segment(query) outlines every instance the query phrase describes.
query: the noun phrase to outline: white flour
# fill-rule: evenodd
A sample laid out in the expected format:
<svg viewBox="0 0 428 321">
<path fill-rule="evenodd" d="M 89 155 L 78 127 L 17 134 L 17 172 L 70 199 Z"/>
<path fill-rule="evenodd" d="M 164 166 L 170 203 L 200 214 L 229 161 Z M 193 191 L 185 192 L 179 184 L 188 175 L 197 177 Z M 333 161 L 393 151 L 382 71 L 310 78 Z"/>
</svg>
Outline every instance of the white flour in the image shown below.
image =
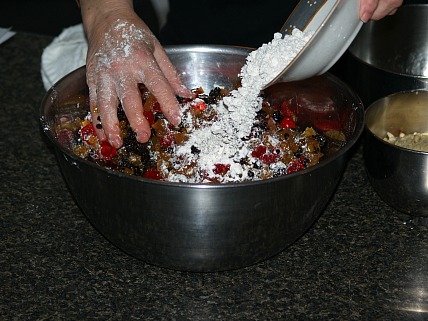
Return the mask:
<svg viewBox="0 0 428 321">
<path fill-rule="evenodd" d="M 242 87 L 231 92 L 231 96 L 226 97 L 214 107 L 218 115 L 218 120 L 211 125 L 197 129 L 191 133 L 189 138 L 184 145 L 177 146 L 174 157 L 176 159 L 185 159 L 187 165 L 196 160 L 197 166 L 196 173 L 206 172 L 211 178 L 216 176 L 213 172 L 214 164 L 227 164 L 231 166 L 228 175 L 223 178 L 224 182 L 245 179 L 247 174 L 243 169 L 239 161 L 250 154 L 247 142 L 240 139 L 249 135 L 257 112 L 261 109 L 260 91 L 282 71 L 296 56 L 308 41 L 310 37 L 299 30 L 295 29 L 292 34 L 284 37 L 279 33 L 274 34 L 273 40 L 249 54 L 240 74 Z M 168 175 L 166 168 L 165 173 L 168 177 L 168 181 L 195 182 L 201 182 L 201 177 L 188 178 L 183 175 Z M 191 153 L 191 146 L 196 146 L 201 152 L 196 155 Z"/>
</svg>

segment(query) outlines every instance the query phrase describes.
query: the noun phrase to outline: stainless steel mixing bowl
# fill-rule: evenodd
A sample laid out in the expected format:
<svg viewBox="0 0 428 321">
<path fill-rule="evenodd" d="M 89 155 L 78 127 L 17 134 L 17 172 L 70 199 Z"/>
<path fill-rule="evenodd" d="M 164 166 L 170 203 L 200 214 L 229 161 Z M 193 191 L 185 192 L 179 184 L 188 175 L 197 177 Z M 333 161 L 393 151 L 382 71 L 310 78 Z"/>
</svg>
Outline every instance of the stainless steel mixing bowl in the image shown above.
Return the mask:
<svg viewBox="0 0 428 321">
<path fill-rule="evenodd" d="M 75 156 L 66 146 L 60 144 L 53 129 L 58 119 L 71 113 L 87 111 L 88 106 L 80 98 L 87 95 L 84 68 L 80 68 L 65 77 L 47 92 L 41 107 L 41 122 L 45 133 L 55 147 L 59 164 L 69 188 L 77 203 L 92 224 L 111 242 L 126 252 L 149 263 L 173 269 L 193 271 L 215 271 L 241 268 L 266 259 L 281 251 L 299 238 L 314 222 L 322 212 L 333 194 L 347 160 L 348 153 L 361 134 L 364 124 L 364 109 L 360 100 L 346 85 L 332 75 L 327 75 L 298 83 L 277 85 L 268 89 L 266 95 L 279 100 L 290 95 L 302 104 L 300 111 L 301 116 L 312 115 L 321 121 L 330 117 L 332 112 L 340 117 L 344 131 L 347 136 L 347 144 L 338 151 L 325 157 L 321 163 L 297 173 L 262 181 L 219 185 L 172 183 L 158 181 L 127 175 L 107 169 Z M 242 48 L 215 46 L 185 46 L 167 48 L 168 53 L 180 72 L 185 83 L 190 87 L 202 86 L 206 91 L 217 85 L 231 88 L 238 80 L 237 76 L 250 50 Z M 322 113 L 327 109 L 331 113 Z"/>
<path fill-rule="evenodd" d="M 428 91 L 415 90 L 396 93 L 380 99 L 367 108 L 366 115 L 366 127 L 364 143 L 364 158 L 369 179 L 379 196 L 388 204 L 394 208 L 407 214 L 422 216 L 428 216 L 428 152 L 416 151 L 399 147 L 383 140 L 389 132 L 397 136 L 400 131 L 409 134 L 416 132 L 428 132 Z"/>
<path fill-rule="evenodd" d="M 403 5 L 395 14 L 378 21 L 372 21 L 364 25 L 348 50 L 349 58 L 347 62 L 346 82 L 357 92 L 366 106 L 383 97 L 396 92 L 415 89 L 428 89 L 428 4 Z"/>
</svg>

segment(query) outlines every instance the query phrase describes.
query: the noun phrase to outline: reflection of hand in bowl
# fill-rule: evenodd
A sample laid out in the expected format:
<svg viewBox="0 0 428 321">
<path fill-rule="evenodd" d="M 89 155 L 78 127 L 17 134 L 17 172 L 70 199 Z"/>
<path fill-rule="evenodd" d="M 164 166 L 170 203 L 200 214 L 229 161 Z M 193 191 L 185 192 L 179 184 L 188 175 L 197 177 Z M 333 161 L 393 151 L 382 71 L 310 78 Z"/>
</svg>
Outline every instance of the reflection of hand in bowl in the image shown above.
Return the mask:
<svg viewBox="0 0 428 321">
<path fill-rule="evenodd" d="M 58 160 L 67 183 L 77 203 L 94 226 L 110 241 L 128 253 L 150 263 L 174 269 L 197 271 L 210 271 L 232 269 L 246 266 L 268 258 L 282 250 L 300 237 L 319 216 L 333 194 L 346 162 L 348 153 L 359 137 L 363 126 L 363 107 L 358 97 L 345 85 L 331 75 L 327 75 L 301 83 L 292 89 L 293 96 L 304 97 L 305 93 L 321 86 L 334 103 L 336 109 L 317 116 L 318 120 L 329 119 L 332 114 L 340 115 L 345 124 L 347 144 L 324 159 L 321 163 L 296 173 L 261 181 L 212 185 L 206 184 L 170 183 L 135 177 L 107 169 L 73 155 L 67 147 L 60 144 L 55 136 L 54 129 L 58 114 L 63 113 L 64 108 L 84 108 L 80 105 L 65 104 L 69 99 L 80 94 L 87 95 L 85 72 L 83 68 L 68 75 L 49 90 L 42 104 L 41 116 L 44 130 L 56 149 Z M 223 70 L 232 70 L 231 75 L 238 75 L 249 51 L 242 48 L 210 46 L 169 47 L 167 52 L 180 72 L 186 86 L 210 89 L 217 85 L 230 89 L 236 84 L 237 78 L 225 76 Z M 266 92 L 272 98 L 286 91 L 290 84 L 281 83 Z"/>
<path fill-rule="evenodd" d="M 411 134 L 415 132 L 421 133 L 428 131 L 428 91 L 415 90 L 392 94 L 378 100 L 368 107 L 366 114 L 366 132 L 364 144 L 364 155 L 368 176 L 375 190 L 384 201 L 397 210 L 413 215 L 428 216 L 428 174 L 426 169 L 428 162 L 428 153 L 400 147 L 384 140 L 389 132 L 396 135 L 400 132 Z"/>
</svg>

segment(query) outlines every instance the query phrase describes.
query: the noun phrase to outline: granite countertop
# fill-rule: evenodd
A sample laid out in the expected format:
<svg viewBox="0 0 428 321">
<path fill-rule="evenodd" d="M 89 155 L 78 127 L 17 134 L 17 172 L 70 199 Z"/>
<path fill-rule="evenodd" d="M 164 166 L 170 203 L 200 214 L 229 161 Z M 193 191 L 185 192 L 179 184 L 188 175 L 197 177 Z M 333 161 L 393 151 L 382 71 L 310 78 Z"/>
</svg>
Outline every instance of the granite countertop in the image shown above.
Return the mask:
<svg viewBox="0 0 428 321">
<path fill-rule="evenodd" d="M 127 255 L 107 241 L 88 221 L 73 200 L 62 177 L 53 152 L 40 130 L 38 119 L 39 106 L 45 92 L 40 75 L 40 58 L 43 48 L 53 41 L 51 37 L 19 33 L 0 47 L 0 155 L 0 223 L 1 250 L 0 263 L 0 320 L 131 320 L 135 319 L 152 320 L 309 320 L 426 320 L 428 316 L 428 226 L 423 220 L 404 216 L 387 206 L 377 195 L 369 183 L 365 174 L 360 145 L 352 155 L 336 193 L 320 218 L 297 242 L 276 256 L 253 266 L 228 272 L 208 273 L 180 272 L 152 266 Z"/>
</svg>

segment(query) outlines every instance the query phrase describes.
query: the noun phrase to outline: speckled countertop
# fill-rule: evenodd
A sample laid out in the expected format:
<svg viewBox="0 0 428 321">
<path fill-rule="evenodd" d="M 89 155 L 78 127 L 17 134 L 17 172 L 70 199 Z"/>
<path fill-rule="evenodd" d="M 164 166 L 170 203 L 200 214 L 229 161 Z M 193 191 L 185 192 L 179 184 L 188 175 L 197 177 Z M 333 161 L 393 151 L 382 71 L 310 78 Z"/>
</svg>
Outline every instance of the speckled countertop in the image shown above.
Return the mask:
<svg viewBox="0 0 428 321">
<path fill-rule="evenodd" d="M 149 265 L 125 254 L 110 243 L 93 228 L 74 202 L 62 178 L 54 155 L 39 128 L 38 111 L 44 92 L 40 74 L 40 58 L 42 50 L 52 39 L 48 37 L 19 33 L 0 47 L 0 280 L 0 320 L 135 320 L 310 320 L 428 320 L 428 227 L 424 221 L 403 216 L 383 203 L 371 187 L 366 177 L 360 148 L 353 154 L 335 195 L 320 218 L 307 233 L 288 249 L 268 260 L 250 267 L 228 272 L 210 273 L 177 272 Z"/>
</svg>

